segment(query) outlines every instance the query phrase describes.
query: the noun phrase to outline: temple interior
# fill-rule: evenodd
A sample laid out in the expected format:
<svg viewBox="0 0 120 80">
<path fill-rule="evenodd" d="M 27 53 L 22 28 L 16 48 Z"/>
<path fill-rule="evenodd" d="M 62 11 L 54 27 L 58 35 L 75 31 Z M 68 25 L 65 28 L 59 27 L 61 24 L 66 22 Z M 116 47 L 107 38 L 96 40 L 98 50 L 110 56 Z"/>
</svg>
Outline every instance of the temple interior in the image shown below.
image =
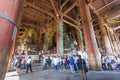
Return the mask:
<svg viewBox="0 0 120 80">
<path fill-rule="evenodd" d="M 42 49 L 45 53 L 49 54 L 49 52 L 54 51 L 56 52 L 57 46 L 57 35 L 56 37 L 57 31 L 57 27 L 59 22 L 62 21 L 63 26 L 62 33 L 62 38 L 64 50 L 69 50 L 74 47 L 71 45 L 75 45 L 74 42 L 77 42 L 76 46 L 77 50 L 83 50 L 79 48 L 81 46 L 79 40 L 80 39 L 79 35 L 82 37 L 82 48 L 85 48 L 85 45 L 84 36 L 87 36 L 83 34 L 79 34 L 79 30 L 80 31 L 83 32 L 83 22 L 82 18 L 81 13 L 82 12 L 80 8 L 79 1 L 77 0 L 32 0 L 25 0 L 23 3 L 20 16 L 20 20 L 18 28 L 18 32 L 17 36 L 16 45 L 18 47 L 22 45 L 26 46 L 25 50 L 29 49 L 32 50 L 42 51 Z M 112 36 L 114 36 L 113 38 L 114 38 L 116 43 L 119 43 L 120 38 L 119 33 L 119 26 L 120 22 L 119 11 L 119 0 L 86 0 L 86 2 L 89 8 L 90 14 L 90 20 L 91 20 L 94 31 L 94 32 L 98 47 L 101 51 L 105 51 L 106 46 L 102 36 L 104 33 L 108 36 L 109 40 L 109 43 L 113 52 L 114 52 L 118 51 L 118 47 L 116 51 L 116 46 L 119 47 L 119 45 L 115 45 L 113 44 Z M 105 25 L 105 28 L 103 28 L 107 31 L 102 31 L 100 27 L 103 25 Z M 103 23 L 99 20 L 103 18 Z M 33 45 L 34 47 L 34 48 L 32 47 Z M 20 50 L 17 51 L 20 52 Z"/>
<path fill-rule="evenodd" d="M 9 63 L 14 56 L 19 55 L 25 55 L 26 52 L 29 52 L 29 55 L 61 55 L 59 56 L 68 55 L 75 55 L 80 51 L 86 51 L 89 58 L 89 60 L 90 68 L 94 70 L 100 69 L 100 56 L 103 55 L 120 55 L 120 0 L 0 0 L 0 33 L 0 55 L 1 53 L 0 59 L 0 71 L 3 70 L 3 73 L 0 72 L 0 77 L 1 79 L 4 74 L 3 74 L 6 70 L 7 69 L 7 65 L 1 65 L 5 62 L 6 64 L 10 64 Z M 1 66 L 5 66 L 2 69 Z"/>
</svg>

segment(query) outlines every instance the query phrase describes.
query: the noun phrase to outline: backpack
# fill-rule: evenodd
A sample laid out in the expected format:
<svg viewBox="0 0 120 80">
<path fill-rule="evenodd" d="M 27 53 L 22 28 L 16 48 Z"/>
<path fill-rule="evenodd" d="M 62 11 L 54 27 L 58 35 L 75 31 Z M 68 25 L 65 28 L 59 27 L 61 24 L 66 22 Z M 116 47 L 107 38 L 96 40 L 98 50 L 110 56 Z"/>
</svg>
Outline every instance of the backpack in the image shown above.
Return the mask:
<svg viewBox="0 0 120 80">
<path fill-rule="evenodd" d="M 67 64 L 66 58 L 63 63 L 66 64 Z"/>
</svg>

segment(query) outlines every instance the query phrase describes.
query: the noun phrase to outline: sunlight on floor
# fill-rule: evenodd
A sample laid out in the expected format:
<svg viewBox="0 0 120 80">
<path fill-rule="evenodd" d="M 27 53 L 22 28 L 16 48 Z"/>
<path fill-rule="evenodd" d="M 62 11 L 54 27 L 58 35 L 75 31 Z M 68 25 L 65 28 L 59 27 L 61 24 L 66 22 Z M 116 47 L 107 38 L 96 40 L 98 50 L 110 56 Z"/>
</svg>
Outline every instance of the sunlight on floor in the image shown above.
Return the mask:
<svg viewBox="0 0 120 80">
<path fill-rule="evenodd" d="M 9 72 L 11 73 L 6 73 L 6 77 L 5 80 L 20 80 L 20 76 L 19 78 L 18 73 L 14 72 Z"/>
</svg>

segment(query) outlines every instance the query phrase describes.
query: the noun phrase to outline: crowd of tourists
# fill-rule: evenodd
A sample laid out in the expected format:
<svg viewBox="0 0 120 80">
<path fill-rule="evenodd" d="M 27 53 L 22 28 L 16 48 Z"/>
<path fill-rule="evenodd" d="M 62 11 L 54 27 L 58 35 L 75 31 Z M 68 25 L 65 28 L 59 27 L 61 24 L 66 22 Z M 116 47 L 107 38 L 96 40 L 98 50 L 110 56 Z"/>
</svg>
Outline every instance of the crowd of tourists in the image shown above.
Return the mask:
<svg viewBox="0 0 120 80">
<path fill-rule="evenodd" d="M 52 68 L 56 70 L 59 70 L 64 69 L 62 70 L 70 69 L 72 73 L 76 73 L 80 68 L 79 69 L 79 64 L 81 65 L 84 63 L 79 63 L 79 58 L 80 59 L 84 60 L 87 68 L 88 68 L 87 62 L 88 63 L 86 60 L 87 59 L 83 59 L 78 56 L 80 55 L 76 55 L 74 56 L 61 56 L 63 57 L 59 56 L 44 56 L 41 61 L 42 61 L 43 69 L 43 70 Z M 101 56 L 101 61 L 103 71 L 104 70 L 120 70 L 120 56 L 110 55 L 106 55 L 108 56 Z"/>
<path fill-rule="evenodd" d="M 40 62 L 41 62 L 42 69 L 44 70 L 49 69 L 53 69 L 57 71 L 59 70 L 63 70 L 70 69 L 71 73 L 77 73 L 79 70 L 81 74 L 81 80 L 87 80 L 87 77 L 86 72 L 88 72 L 88 70 L 85 60 L 81 58 L 81 55 L 69 56 L 61 56 L 63 57 L 59 56 L 47 56 L 43 55 L 43 57 L 42 57 Z M 21 70 L 22 69 L 26 69 L 26 73 L 28 73 L 29 68 L 31 72 L 33 72 L 32 69 L 32 64 L 33 62 L 30 56 L 27 61 L 26 59 L 25 61 L 24 57 L 23 59 L 15 58 L 13 62 L 14 67 L 17 72 L 19 73 Z"/>
<path fill-rule="evenodd" d="M 62 70 L 63 68 L 63 70 L 70 69 L 70 70 L 72 73 L 76 73 L 78 70 L 82 69 L 83 64 L 85 66 L 83 67 L 87 70 L 86 71 L 88 70 L 84 59 L 82 59 L 80 55 L 77 55 L 73 56 L 61 56 L 63 57 L 59 56 L 43 56 L 42 61 L 41 59 L 42 62 L 43 70 L 48 69 Z"/>
<path fill-rule="evenodd" d="M 69 56 L 65 55 L 63 56 L 59 56 L 55 55 L 53 56 L 49 55 L 51 56 L 47 56 L 43 55 L 40 59 L 40 62 L 43 70 L 52 69 L 57 70 L 55 71 L 70 69 L 71 73 L 75 73 L 80 72 L 81 78 L 81 80 L 83 80 L 84 77 L 84 80 L 87 80 L 87 77 L 86 72 L 88 72 L 88 58 L 85 54 L 87 54 L 88 53 L 82 52 L 85 55 L 76 54 L 78 55 Z M 112 70 L 119 69 L 120 71 L 120 56 L 112 55 L 113 54 L 109 55 L 102 55 L 101 58 L 102 69 L 105 70 Z M 32 64 L 33 62 L 30 56 L 26 61 L 25 58 L 21 59 L 15 58 L 13 62 L 14 62 L 14 67 L 18 73 L 19 73 L 21 69 L 26 69 L 26 73 L 28 73 L 29 68 L 31 72 L 33 72 L 32 69 Z"/>
<path fill-rule="evenodd" d="M 32 69 L 32 65 L 33 61 L 32 61 L 31 57 L 28 57 L 28 59 L 26 61 L 24 57 L 22 60 L 21 58 L 15 58 L 13 61 L 13 65 L 15 70 L 19 73 L 21 70 L 22 69 L 26 69 L 26 73 L 28 73 L 29 68 L 31 72 L 33 72 Z"/>
<path fill-rule="evenodd" d="M 120 71 L 120 56 L 114 55 L 110 54 L 112 55 L 103 56 L 101 57 L 102 69 L 105 70 L 112 70 L 119 69 Z"/>
<path fill-rule="evenodd" d="M 41 64 L 43 70 L 50 69 L 59 70 L 63 70 L 70 69 L 71 73 L 76 73 L 80 70 L 82 69 L 83 70 L 86 72 L 88 72 L 88 66 L 89 68 L 87 60 L 86 60 L 84 55 L 84 59 L 80 56 L 82 55 L 67 56 L 56 56 L 58 55 L 50 56 L 46 56 L 44 54 L 40 60 Z M 101 62 L 103 71 L 104 70 L 109 70 L 120 69 L 120 56 L 110 55 L 106 55 L 108 56 L 101 56 Z M 33 62 L 30 56 L 26 61 L 25 58 L 21 59 L 15 58 L 13 62 L 14 64 L 13 63 L 14 67 L 14 70 L 15 68 L 17 72 L 20 72 L 21 69 L 26 69 L 26 73 L 28 73 L 29 68 L 32 73 L 32 62 Z"/>
<path fill-rule="evenodd" d="M 61 56 L 63 57 L 59 56 L 46 56 L 44 55 L 41 59 L 41 65 L 43 70 L 49 69 L 62 70 L 71 69 L 69 70 L 73 73 L 75 73 L 79 70 L 82 69 L 83 65 L 86 70 L 86 73 L 88 69 L 87 68 L 86 63 L 84 59 L 82 59 L 80 55 L 70 56 Z M 13 60 L 14 69 L 19 73 L 21 69 L 26 69 L 26 73 L 28 73 L 29 68 L 32 73 L 32 67 L 31 69 L 32 65 L 32 61 L 33 62 L 30 56 L 27 61 L 26 59 L 25 61 L 25 58 L 22 59 L 16 58 Z"/>
</svg>

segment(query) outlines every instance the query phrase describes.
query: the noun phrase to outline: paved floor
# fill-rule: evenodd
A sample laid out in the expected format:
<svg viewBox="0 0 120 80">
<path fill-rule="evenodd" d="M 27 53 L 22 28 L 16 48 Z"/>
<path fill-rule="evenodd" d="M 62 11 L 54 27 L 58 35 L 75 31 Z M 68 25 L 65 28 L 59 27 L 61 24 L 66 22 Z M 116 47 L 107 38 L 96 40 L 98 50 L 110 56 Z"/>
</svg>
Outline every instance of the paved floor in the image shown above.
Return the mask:
<svg viewBox="0 0 120 80">
<path fill-rule="evenodd" d="M 27 75 L 25 72 L 25 70 L 22 70 L 19 74 L 14 71 L 10 72 L 7 73 L 5 79 L 6 80 L 80 80 L 80 76 L 79 74 L 81 73 L 77 72 L 79 73 L 74 73 L 74 74 L 69 71 L 71 70 L 61 70 L 57 71 L 53 70 L 44 70 L 44 71 L 40 69 L 41 68 L 37 66 L 33 66 L 33 68 L 34 72 L 31 73 L 30 71 Z M 88 73 L 87 72 L 88 80 L 120 80 L 120 71 L 90 71 Z"/>
</svg>

